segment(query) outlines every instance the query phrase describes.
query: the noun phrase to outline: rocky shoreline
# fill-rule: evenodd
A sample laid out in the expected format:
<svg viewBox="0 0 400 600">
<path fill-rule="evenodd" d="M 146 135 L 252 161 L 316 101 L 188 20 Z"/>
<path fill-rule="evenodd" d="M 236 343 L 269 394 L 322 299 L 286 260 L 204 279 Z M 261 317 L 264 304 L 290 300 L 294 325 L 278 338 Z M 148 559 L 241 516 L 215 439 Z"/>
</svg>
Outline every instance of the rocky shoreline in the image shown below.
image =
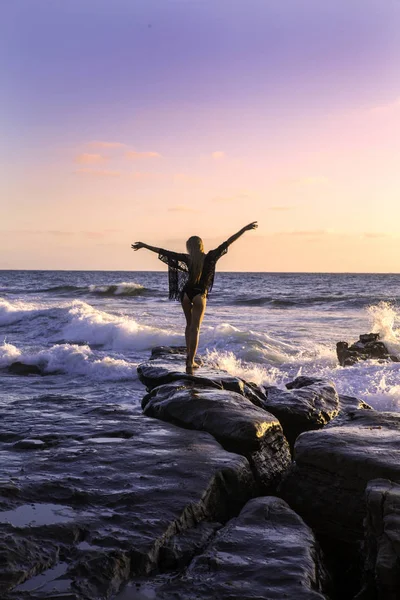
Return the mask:
<svg viewBox="0 0 400 600">
<path fill-rule="evenodd" d="M 150 360 L 138 367 L 138 375 L 148 390 L 142 401 L 143 414 L 114 403 L 88 406 L 84 398 L 47 396 L 37 399 L 35 412 L 23 401 L 18 402 L 19 420 L 10 406 L 1 408 L 0 448 L 3 460 L 3 476 L 0 482 L 0 596 L 5 600 L 181 600 L 192 599 L 398 600 L 400 596 L 400 414 L 376 411 L 357 398 L 339 396 L 332 382 L 301 376 L 283 388 L 258 386 L 222 372 L 203 367 L 194 375 L 185 374 L 183 348 L 154 348 Z M 60 407 L 66 417 L 60 422 Z"/>
</svg>

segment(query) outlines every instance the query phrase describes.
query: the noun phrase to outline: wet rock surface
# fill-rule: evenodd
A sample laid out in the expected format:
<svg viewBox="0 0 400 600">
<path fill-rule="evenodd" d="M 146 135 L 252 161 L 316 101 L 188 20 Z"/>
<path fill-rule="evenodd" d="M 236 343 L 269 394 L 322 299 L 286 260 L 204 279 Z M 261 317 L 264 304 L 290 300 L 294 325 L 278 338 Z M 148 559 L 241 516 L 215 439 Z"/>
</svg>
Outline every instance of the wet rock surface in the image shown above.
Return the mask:
<svg viewBox="0 0 400 600">
<path fill-rule="evenodd" d="M 0 448 L 2 464 L 2 477 L 0 481 L 0 598 L 10 600 L 61 598 L 71 600 L 100 600 L 112 597 L 124 583 L 135 574 L 145 573 L 158 565 L 161 552 L 174 537 L 204 522 L 220 523 L 235 515 L 254 492 L 255 482 L 248 462 L 244 457 L 227 452 L 207 433 L 186 430 L 145 417 L 125 405 L 89 405 L 84 398 L 48 396 L 3 405 L 0 416 Z M 184 550 L 189 557 L 206 538 L 189 536 L 185 543 L 175 543 L 173 553 L 178 563 Z"/>
<path fill-rule="evenodd" d="M 349 413 L 344 421 L 333 422 L 323 429 L 302 434 L 295 443 L 294 462 L 283 482 L 280 491 L 284 499 L 320 534 L 324 534 L 334 539 L 348 543 L 360 542 L 363 538 L 363 520 L 366 514 L 364 493 L 369 480 L 377 478 L 385 478 L 400 483 L 400 415 L 396 413 L 388 413 L 369 410 L 357 410 Z"/>
<path fill-rule="evenodd" d="M 400 359 L 395 355 L 391 354 L 385 344 L 379 340 L 379 333 L 371 333 L 369 334 L 363 334 L 359 336 L 359 340 L 351 345 L 344 341 L 338 342 L 336 346 L 337 355 L 340 366 L 351 366 L 362 360 L 372 359 L 377 360 L 390 360 L 394 362 L 399 362 Z"/>
<path fill-rule="evenodd" d="M 296 439 L 302 432 L 322 428 L 339 414 L 339 398 L 335 386 L 328 381 L 315 378 L 299 377 L 286 385 L 287 391 L 273 386 L 265 388 L 266 399 L 262 401 L 262 406 L 278 418 L 282 426 L 286 437 L 292 448 Z"/>
<path fill-rule="evenodd" d="M 380 600 L 398 600 L 400 593 L 400 486 L 388 480 L 371 480 L 368 485 L 366 491 L 366 499 L 367 517 L 365 521 L 365 543 L 367 555 L 366 562 L 366 582 L 363 592 L 356 598 L 376 598 Z"/>
<path fill-rule="evenodd" d="M 301 519 L 283 500 L 275 497 L 262 497 L 250 501 L 243 509 L 238 517 L 233 519 L 217 532 L 214 538 L 204 551 L 194 559 L 184 574 L 166 583 L 154 582 L 152 597 L 158 600 L 183 600 L 188 598 L 221 600 L 226 599 L 248 600 L 252 599 L 275 600 L 289 599 L 304 600 L 323 600 L 325 597 L 321 591 L 326 579 L 326 574 L 321 564 L 319 550 L 312 532 Z M 135 598 L 127 593 L 121 599 Z"/>
<path fill-rule="evenodd" d="M 142 406 L 145 414 L 184 427 L 209 432 L 227 450 L 247 457 L 253 469 L 253 473 L 263 490 L 274 490 L 291 461 L 289 447 L 279 422 L 273 415 L 257 407 L 244 397 L 239 394 L 225 390 L 209 389 L 192 385 L 191 387 L 175 382 L 175 384 L 166 384 L 153 389 L 143 400 Z"/>
<path fill-rule="evenodd" d="M 43 373 L 39 366 L 27 364 L 17 361 L 11 364 L 8 368 L 9 372 L 15 375 L 20 375 L 24 376 L 31 375 L 42 375 Z"/>
</svg>

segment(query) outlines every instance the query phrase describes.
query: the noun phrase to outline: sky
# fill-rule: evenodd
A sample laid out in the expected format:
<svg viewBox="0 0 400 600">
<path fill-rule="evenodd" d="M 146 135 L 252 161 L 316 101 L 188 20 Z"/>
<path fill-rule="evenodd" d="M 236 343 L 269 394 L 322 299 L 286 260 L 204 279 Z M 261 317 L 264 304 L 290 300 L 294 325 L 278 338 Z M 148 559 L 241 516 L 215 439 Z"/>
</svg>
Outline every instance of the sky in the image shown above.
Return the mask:
<svg viewBox="0 0 400 600">
<path fill-rule="evenodd" d="M 0 70 L 2 83 L 0 95 L 0 269 L 57 269 L 164 270 L 156 255 L 145 250 L 133 252 L 129 245 L 136 241 L 184 252 L 186 238 L 200 234 L 208 251 L 250 222 L 258 220 L 258 229 L 244 234 L 221 260 L 220 271 L 400 272 L 400 0 L 2 0 L 0 8 Z"/>
</svg>

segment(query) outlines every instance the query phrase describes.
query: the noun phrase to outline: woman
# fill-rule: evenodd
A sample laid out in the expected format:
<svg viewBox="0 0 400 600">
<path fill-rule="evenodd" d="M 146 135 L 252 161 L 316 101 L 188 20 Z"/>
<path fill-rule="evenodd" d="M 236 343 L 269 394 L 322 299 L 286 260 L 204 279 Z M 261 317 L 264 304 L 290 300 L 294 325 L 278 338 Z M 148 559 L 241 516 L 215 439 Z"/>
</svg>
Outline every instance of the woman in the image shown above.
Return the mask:
<svg viewBox="0 0 400 600">
<path fill-rule="evenodd" d="M 158 254 L 158 258 L 168 265 L 169 271 L 169 298 L 181 301 L 186 320 L 185 334 L 187 353 L 186 365 L 188 372 L 199 366 L 195 361 L 199 338 L 199 333 L 206 306 L 207 296 L 213 285 L 216 263 L 226 253 L 229 246 L 247 231 L 257 228 L 257 222 L 253 222 L 243 228 L 215 249 L 205 254 L 202 239 L 196 236 L 190 237 L 186 243 L 188 254 L 174 252 L 148 245 L 142 242 L 137 242 L 130 246 L 136 251 L 142 248 L 147 249 Z"/>
</svg>

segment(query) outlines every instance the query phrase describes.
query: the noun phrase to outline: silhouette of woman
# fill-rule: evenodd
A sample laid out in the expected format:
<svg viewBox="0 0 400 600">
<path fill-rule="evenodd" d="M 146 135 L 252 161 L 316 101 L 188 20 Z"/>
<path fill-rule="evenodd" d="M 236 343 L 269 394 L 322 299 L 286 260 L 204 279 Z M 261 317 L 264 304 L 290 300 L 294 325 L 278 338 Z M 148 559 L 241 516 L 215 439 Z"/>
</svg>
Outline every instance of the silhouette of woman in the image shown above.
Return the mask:
<svg viewBox="0 0 400 600">
<path fill-rule="evenodd" d="M 137 242 L 131 245 L 132 249 L 136 251 L 143 248 L 147 249 L 158 254 L 158 258 L 168 265 L 169 281 L 169 299 L 180 300 L 186 319 L 185 335 L 187 352 L 186 365 L 188 372 L 199 366 L 195 361 L 199 338 L 200 328 L 205 311 L 208 294 L 212 289 L 217 261 L 227 252 L 229 246 L 247 231 L 257 228 L 257 221 L 249 224 L 233 235 L 215 249 L 205 254 L 202 239 L 196 235 L 191 237 L 186 241 L 187 253 L 178 253 L 149 245 L 142 242 Z"/>
</svg>

